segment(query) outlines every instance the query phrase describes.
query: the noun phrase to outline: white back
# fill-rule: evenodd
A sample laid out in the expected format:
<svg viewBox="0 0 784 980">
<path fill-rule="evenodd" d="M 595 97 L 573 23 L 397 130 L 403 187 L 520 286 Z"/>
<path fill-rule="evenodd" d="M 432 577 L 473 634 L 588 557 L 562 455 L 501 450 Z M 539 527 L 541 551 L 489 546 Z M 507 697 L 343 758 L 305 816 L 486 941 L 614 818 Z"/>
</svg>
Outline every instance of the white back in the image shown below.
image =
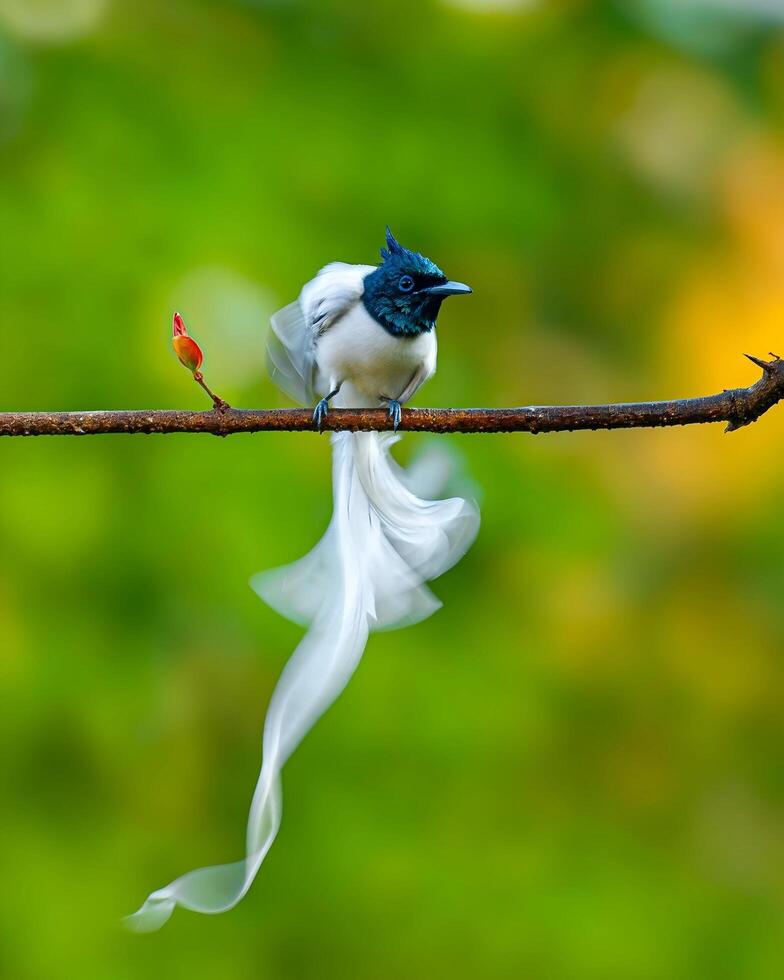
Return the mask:
<svg viewBox="0 0 784 980">
<path fill-rule="evenodd" d="M 277 386 L 299 404 L 312 405 L 317 400 L 316 381 L 315 345 L 317 338 L 360 302 L 363 292 L 363 279 L 376 267 L 335 262 L 321 269 L 314 279 L 305 284 L 298 299 L 273 315 L 267 347 L 269 373 Z"/>
</svg>

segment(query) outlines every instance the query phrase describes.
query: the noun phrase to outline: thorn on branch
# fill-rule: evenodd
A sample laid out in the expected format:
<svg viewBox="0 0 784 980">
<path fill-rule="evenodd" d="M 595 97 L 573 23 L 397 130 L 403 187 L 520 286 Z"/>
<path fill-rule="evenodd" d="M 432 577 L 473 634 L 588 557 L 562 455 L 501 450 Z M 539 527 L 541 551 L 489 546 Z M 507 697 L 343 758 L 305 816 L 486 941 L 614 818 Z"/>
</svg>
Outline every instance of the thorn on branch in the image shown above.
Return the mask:
<svg viewBox="0 0 784 980">
<path fill-rule="evenodd" d="M 780 359 L 776 355 L 770 354 L 774 358 L 774 362 L 768 362 L 751 354 L 746 353 L 744 356 L 748 358 L 753 363 L 760 368 L 767 374 L 774 372 L 774 363 Z"/>
</svg>

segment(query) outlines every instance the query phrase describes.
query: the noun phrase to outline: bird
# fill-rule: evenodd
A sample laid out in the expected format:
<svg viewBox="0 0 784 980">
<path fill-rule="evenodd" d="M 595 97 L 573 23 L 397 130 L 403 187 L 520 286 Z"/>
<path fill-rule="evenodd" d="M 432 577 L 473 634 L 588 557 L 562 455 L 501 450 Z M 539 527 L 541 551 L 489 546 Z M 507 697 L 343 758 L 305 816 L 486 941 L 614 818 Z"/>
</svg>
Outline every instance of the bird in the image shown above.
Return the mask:
<svg viewBox="0 0 784 980">
<path fill-rule="evenodd" d="M 248 891 L 279 830 L 282 814 L 281 769 L 302 739 L 343 690 L 362 658 L 370 631 L 412 625 L 431 615 L 441 604 L 426 585 L 461 560 L 479 531 L 479 510 L 474 501 L 462 498 L 426 499 L 420 497 L 423 467 L 406 471 L 390 456 L 402 419 L 402 408 L 436 371 L 436 321 L 445 298 L 472 293 L 468 285 L 448 279 L 432 260 L 399 244 L 388 227 L 379 266 L 332 262 L 302 288 L 298 299 L 273 315 L 267 345 L 270 376 L 290 398 L 313 409 L 314 427 L 320 431 L 331 407 L 387 407 L 393 432 L 332 432 L 333 513 L 325 534 L 311 552 L 291 565 L 254 575 L 250 585 L 271 607 L 308 630 L 284 668 L 270 700 L 264 724 L 261 769 L 250 807 L 244 859 L 231 864 L 197 869 L 152 892 L 138 911 L 124 920 L 133 931 L 151 931 L 163 925 L 177 906 L 211 915 L 235 907 Z M 450 474 L 442 467 L 436 485 L 431 477 L 429 493 L 439 493 Z"/>
<path fill-rule="evenodd" d="M 346 385 L 343 403 L 364 408 L 386 403 L 396 432 L 402 418 L 401 408 L 435 372 L 437 351 L 436 320 L 443 300 L 448 296 L 472 293 L 468 285 L 448 280 L 439 267 L 429 259 L 400 245 L 387 227 L 386 248 L 381 250 L 382 263 L 376 267 L 332 262 L 304 287 L 298 301 L 275 315 L 272 329 L 280 343 L 270 345 L 271 374 L 274 380 L 297 400 L 310 399 L 312 389 L 323 393 L 314 410 L 314 420 L 319 428 L 328 412 L 330 400 L 338 396 Z"/>
</svg>

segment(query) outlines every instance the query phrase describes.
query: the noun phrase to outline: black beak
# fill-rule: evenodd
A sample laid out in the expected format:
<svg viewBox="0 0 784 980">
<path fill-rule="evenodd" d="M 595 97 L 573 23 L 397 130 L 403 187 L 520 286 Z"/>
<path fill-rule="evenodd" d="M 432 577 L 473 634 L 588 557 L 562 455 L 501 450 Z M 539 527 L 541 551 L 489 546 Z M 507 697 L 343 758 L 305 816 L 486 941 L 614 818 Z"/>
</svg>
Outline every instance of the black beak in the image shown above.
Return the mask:
<svg viewBox="0 0 784 980">
<path fill-rule="evenodd" d="M 468 285 L 454 281 L 447 281 L 447 282 L 425 288 L 422 292 L 430 296 L 443 297 L 454 295 L 470 294 L 473 290 Z"/>
</svg>

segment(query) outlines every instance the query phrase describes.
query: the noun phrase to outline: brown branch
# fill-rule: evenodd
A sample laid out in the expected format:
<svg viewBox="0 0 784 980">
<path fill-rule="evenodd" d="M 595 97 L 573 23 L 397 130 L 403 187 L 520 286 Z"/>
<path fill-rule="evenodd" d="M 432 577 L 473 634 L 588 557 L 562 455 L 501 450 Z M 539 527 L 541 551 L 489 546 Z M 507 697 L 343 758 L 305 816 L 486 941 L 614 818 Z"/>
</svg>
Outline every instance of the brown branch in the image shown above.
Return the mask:
<svg viewBox="0 0 784 980">
<path fill-rule="evenodd" d="M 400 430 L 442 433 L 541 432 L 672 426 L 726 421 L 729 432 L 755 421 L 784 397 L 784 361 L 776 356 L 769 362 L 747 355 L 764 373 L 754 385 L 703 397 L 666 401 L 586 406 L 537 406 L 491 409 L 404 409 Z M 151 434 L 185 432 L 224 436 L 240 432 L 279 431 L 314 431 L 312 412 L 307 409 L 248 410 L 215 408 L 210 411 L 155 410 L 75 412 L 0 413 L 0 436 L 85 435 L 120 433 Z M 333 409 L 324 420 L 323 429 L 335 431 L 389 430 L 393 425 L 385 409 Z"/>
</svg>

